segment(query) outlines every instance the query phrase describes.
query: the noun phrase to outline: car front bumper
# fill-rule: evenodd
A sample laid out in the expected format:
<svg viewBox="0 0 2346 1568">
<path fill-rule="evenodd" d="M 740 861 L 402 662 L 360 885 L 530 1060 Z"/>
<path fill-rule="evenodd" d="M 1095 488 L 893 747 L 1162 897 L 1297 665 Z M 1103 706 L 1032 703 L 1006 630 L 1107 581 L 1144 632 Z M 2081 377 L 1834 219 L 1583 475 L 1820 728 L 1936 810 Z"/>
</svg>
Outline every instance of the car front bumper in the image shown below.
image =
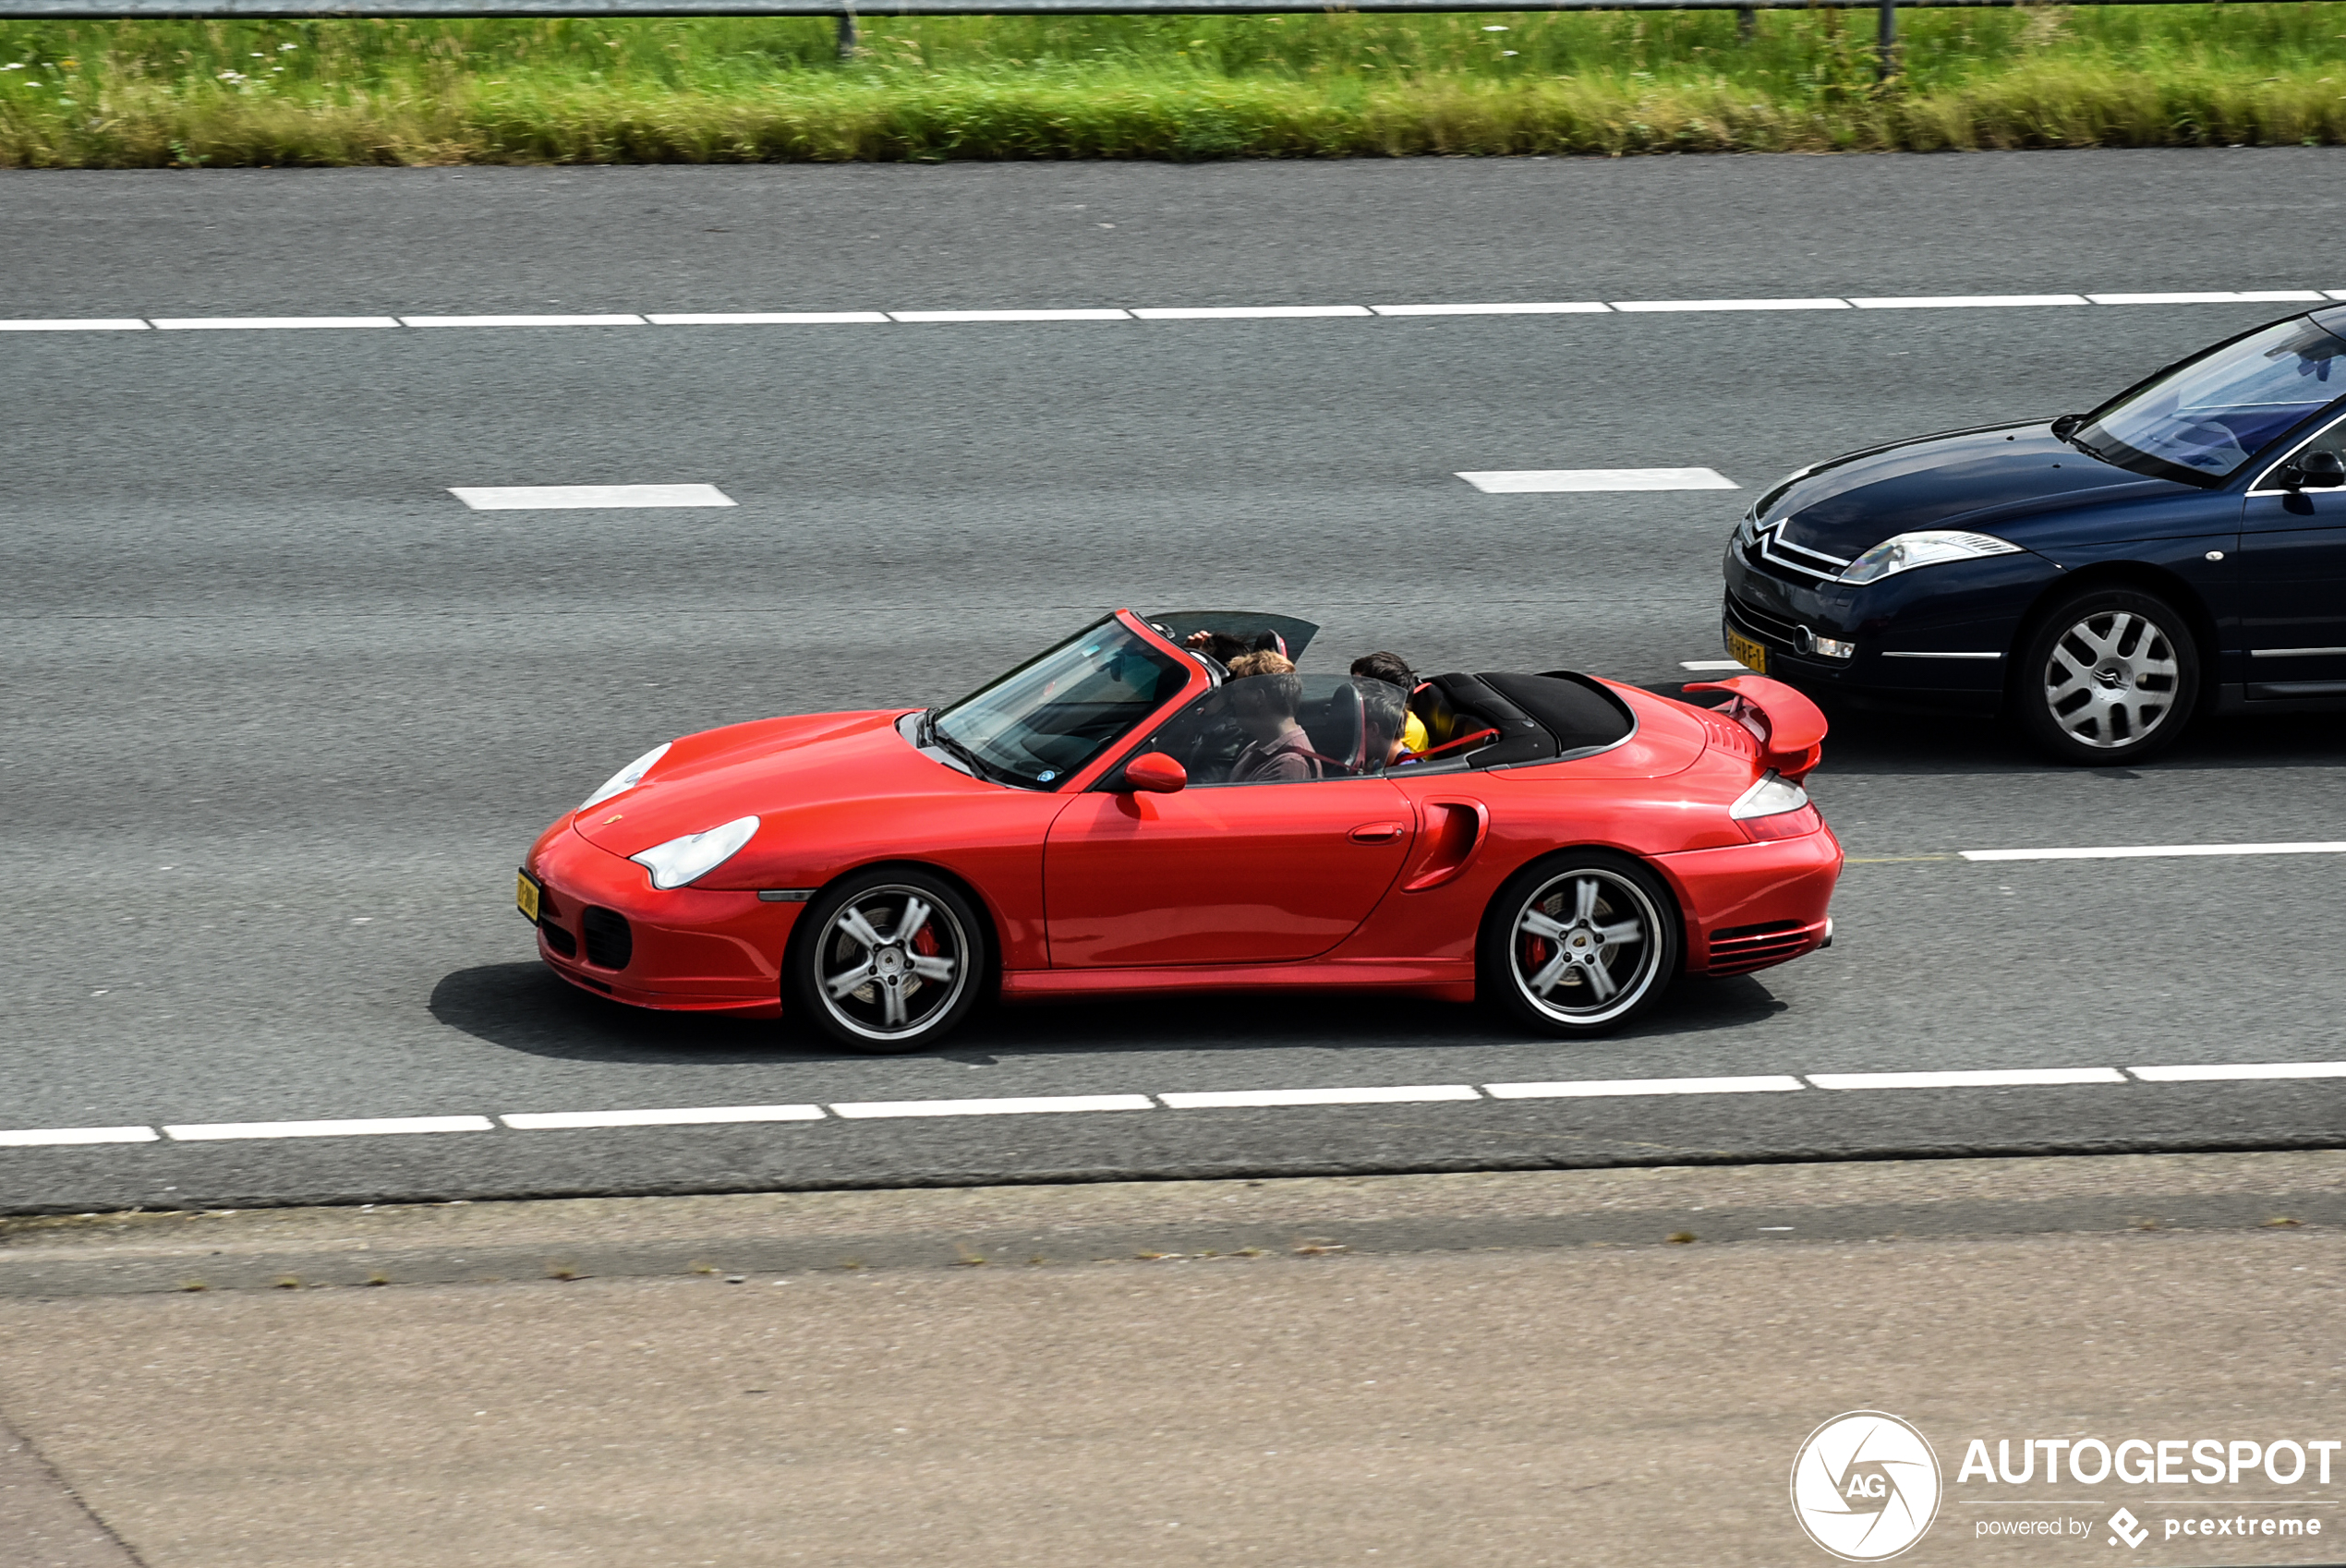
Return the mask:
<svg viewBox="0 0 2346 1568">
<path fill-rule="evenodd" d="M 564 829 L 541 838 L 524 868 L 542 887 L 538 935 L 539 956 L 556 973 L 577 986 L 640 1007 L 780 1017 L 780 969 L 791 930 L 803 905 L 761 901 L 755 890 L 653 889 L 645 869 Z"/>
<path fill-rule="evenodd" d="M 2028 609 L 2061 573 L 2055 563 L 2029 552 L 1916 569 L 1862 586 L 1808 581 L 1793 573 L 1761 569 L 1731 545 L 1725 558 L 1722 636 L 1741 635 L 1767 649 L 1767 674 L 1814 694 L 1833 694 L 1881 703 L 1993 713 L 2001 703 L 2007 661 Z M 1819 637 L 1854 644 L 1856 652 L 1845 659 L 1813 652 Z"/>
</svg>

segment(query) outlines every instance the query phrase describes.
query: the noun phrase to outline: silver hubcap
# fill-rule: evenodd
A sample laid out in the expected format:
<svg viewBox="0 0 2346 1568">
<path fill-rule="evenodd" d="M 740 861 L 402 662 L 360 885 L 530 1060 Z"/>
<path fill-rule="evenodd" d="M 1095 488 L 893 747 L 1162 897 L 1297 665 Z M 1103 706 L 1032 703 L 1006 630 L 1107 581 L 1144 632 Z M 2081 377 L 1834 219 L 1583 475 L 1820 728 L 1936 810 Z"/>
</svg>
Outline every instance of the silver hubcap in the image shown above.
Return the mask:
<svg viewBox="0 0 2346 1568">
<path fill-rule="evenodd" d="M 1643 891 L 1626 879 L 1608 872 L 1586 869 L 1561 875 L 1536 891 L 1518 912 L 1510 946 L 1511 977 L 1526 998 L 1549 1016 L 1578 1023 L 1602 1022 L 1629 1009 L 1649 988 L 1660 962 L 1659 915 Z"/>
<path fill-rule="evenodd" d="M 829 920 L 817 954 L 817 990 L 832 1017 L 853 1031 L 877 1040 L 919 1034 L 952 1006 L 967 982 L 967 937 L 957 919 L 916 887 L 885 885 L 856 895 Z"/>
<path fill-rule="evenodd" d="M 2177 694 L 2181 667 L 2173 641 L 2162 627 L 2132 611 L 2111 610 L 2093 614 L 2073 626 L 2056 641 L 2043 673 L 2045 702 L 2057 725 L 2074 740 L 2095 749 L 2113 749 L 2140 742 L 2170 717 Z"/>
</svg>

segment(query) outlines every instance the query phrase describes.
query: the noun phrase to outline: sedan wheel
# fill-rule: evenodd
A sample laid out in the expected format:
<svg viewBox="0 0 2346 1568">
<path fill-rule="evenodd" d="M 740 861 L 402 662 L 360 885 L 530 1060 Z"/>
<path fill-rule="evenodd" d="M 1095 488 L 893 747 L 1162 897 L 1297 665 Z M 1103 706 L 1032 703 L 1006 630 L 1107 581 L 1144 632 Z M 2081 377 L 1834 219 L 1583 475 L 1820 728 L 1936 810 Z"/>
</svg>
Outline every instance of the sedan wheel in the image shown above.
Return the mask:
<svg viewBox="0 0 2346 1568">
<path fill-rule="evenodd" d="M 874 1054 L 911 1051 L 934 1043 L 962 1019 L 976 998 L 985 958 L 983 926 L 960 893 L 940 879 L 912 869 L 854 878 L 810 904 L 792 943 L 786 980 L 790 1010 L 841 1043 Z"/>
<path fill-rule="evenodd" d="M 1678 969 L 1678 934 L 1671 896 L 1650 871 L 1626 857 L 1590 850 L 1561 855 L 1519 873 L 1502 889 L 1486 918 L 1481 944 L 1481 989 L 1518 1019 L 1546 1032 L 1562 1035 L 1591 1033 L 1618 1025 L 1657 1001 Z"/>
<path fill-rule="evenodd" d="M 2039 744 L 2065 761 L 2108 766 L 2137 760 L 2170 743 L 2186 725 L 2199 688 L 2196 649 L 2181 616 L 2165 600 L 2132 590 L 2106 590 L 2079 596 L 2055 608 L 2033 637 L 2020 671 L 2023 720 Z"/>
</svg>

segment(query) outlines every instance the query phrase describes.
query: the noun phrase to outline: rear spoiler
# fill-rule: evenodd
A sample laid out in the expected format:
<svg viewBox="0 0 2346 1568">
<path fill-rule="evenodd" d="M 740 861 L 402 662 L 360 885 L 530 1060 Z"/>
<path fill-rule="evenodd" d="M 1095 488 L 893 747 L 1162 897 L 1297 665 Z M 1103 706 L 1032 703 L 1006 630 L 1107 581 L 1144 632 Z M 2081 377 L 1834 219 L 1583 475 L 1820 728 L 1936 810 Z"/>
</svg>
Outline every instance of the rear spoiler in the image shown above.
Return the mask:
<svg viewBox="0 0 2346 1568">
<path fill-rule="evenodd" d="M 1822 742 L 1829 729 L 1824 714 L 1808 697 L 1786 684 L 1760 676 L 1748 675 L 1714 682 L 1691 683 L 1682 687 L 1685 692 L 1723 691 L 1731 694 L 1727 703 L 1714 710 L 1744 726 L 1760 742 L 1763 765 L 1792 782 L 1799 782 L 1820 761 Z"/>
</svg>

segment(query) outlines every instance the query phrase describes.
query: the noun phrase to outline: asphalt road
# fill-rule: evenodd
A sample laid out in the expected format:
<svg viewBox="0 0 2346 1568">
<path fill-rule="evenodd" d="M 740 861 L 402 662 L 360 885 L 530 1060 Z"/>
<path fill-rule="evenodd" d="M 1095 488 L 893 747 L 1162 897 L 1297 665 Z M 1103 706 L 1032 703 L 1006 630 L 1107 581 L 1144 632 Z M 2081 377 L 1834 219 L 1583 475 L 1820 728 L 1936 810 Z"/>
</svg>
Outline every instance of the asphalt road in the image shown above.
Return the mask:
<svg viewBox="0 0 2346 1568">
<path fill-rule="evenodd" d="M 0 490 L 0 1128 L 1082 1093 L 2339 1058 L 2335 856 L 1984 864 L 1936 858 L 1962 849 L 2340 838 L 2346 744 L 2334 719 L 2222 724 L 2139 771 L 2049 768 L 1984 725 L 1849 718 L 1811 788 L 1850 850 L 1833 950 L 1754 978 L 1690 987 L 1638 1031 L 1571 1049 L 1518 1038 L 1465 1008 L 1331 1000 L 1054 1007 L 986 1018 L 934 1057 L 849 1058 L 763 1025 L 637 1017 L 572 992 L 542 972 L 509 901 L 511 867 L 536 830 L 628 757 L 668 736 L 768 713 L 945 700 L 1106 607 L 1228 602 L 1307 615 L 1326 626 L 1309 668 L 1391 645 L 1425 669 L 1580 668 L 1652 684 L 1716 656 L 1717 549 L 1752 489 L 1801 462 L 1897 435 L 2081 406 L 2172 356 L 2288 307 L 2209 305 L 2075 308 L 980 325 L 0 334 L 7 460 Z M 6 175 L 0 317 L 1291 304 L 2346 286 L 2326 259 L 2341 214 L 2331 151 L 2238 151 L 1975 157 L 1069 167 Z M 1788 1157 L 2346 1141 L 2346 1094 L 2336 1080 L 1418 1104 L 0 1150 L 0 1209 Z M 470 513 L 449 485 L 717 483 L 742 504 L 711 511 Z M 1464 468 L 1716 466 L 1743 492 L 1486 497 L 1452 476 Z"/>
</svg>

